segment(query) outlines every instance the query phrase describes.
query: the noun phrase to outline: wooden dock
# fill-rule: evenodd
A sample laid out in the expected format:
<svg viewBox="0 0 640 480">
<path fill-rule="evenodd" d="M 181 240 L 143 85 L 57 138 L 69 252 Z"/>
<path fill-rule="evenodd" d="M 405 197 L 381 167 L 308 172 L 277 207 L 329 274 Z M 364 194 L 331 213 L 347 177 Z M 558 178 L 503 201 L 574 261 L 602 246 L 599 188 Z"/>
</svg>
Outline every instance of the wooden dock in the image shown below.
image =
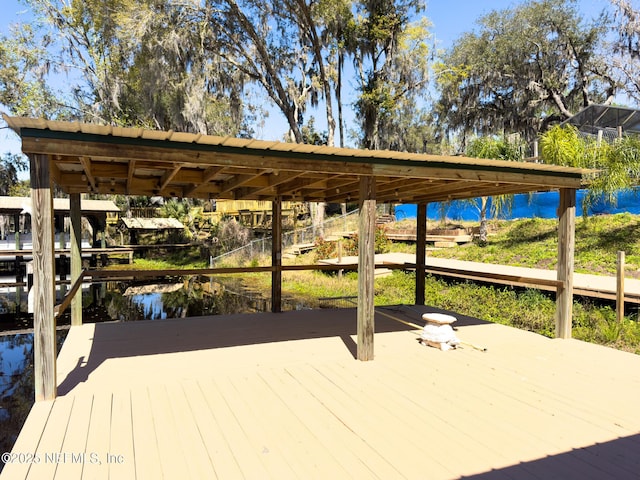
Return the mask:
<svg viewBox="0 0 640 480">
<path fill-rule="evenodd" d="M 549 270 L 474 262 L 428 256 L 426 260 L 426 273 L 446 277 L 504 285 L 535 288 L 548 291 L 556 291 L 557 283 L 557 271 Z M 574 273 L 574 291 L 575 295 L 611 300 L 616 300 L 617 285 L 615 276 Z M 376 254 L 376 263 L 395 265 L 402 264 L 415 265 L 416 258 L 415 254 L 400 253 Z M 640 304 L 640 280 L 630 278 L 626 278 L 624 284 L 624 299 L 626 303 Z M 329 259 L 322 262 L 334 265 L 341 265 L 336 259 Z M 353 260 L 345 256 L 342 263 L 347 263 Z"/>
<path fill-rule="evenodd" d="M 356 311 L 351 309 L 223 316 L 113 324 L 90 324 L 72 327 L 58 360 L 59 398 L 35 404 L 14 448 L 11 463 L 5 467 L 0 479 L 154 479 L 165 478 L 204 479 L 332 478 L 387 479 L 636 479 L 640 470 L 640 417 L 636 411 L 640 394 L 640 356 L 573 340 L 554 340 L 512 328 L 460 316 L 457 334 L 461 340 L 486 347 L 486 353 L 470 348 L 444 352 L 418 344 L 417 332 L 390 317 L 419 323 L 420 313 L 436 309 L 415 306 L 377 308 L 374 362 L 355 361 Z"/>
</svg>

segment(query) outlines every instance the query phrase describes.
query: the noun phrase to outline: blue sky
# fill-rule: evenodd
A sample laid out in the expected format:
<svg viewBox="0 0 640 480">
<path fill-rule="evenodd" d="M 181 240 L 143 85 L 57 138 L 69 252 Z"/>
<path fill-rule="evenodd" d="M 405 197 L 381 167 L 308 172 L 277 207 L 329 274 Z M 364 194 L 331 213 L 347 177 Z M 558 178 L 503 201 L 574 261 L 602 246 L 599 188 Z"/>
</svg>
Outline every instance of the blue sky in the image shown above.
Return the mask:
<svg viewBox="0 0 640 480">
<path fill-rule="evenodd" d="M 439 48 L 447 48 L 463 33 L 473 29 L 476 21 L 479 17 L 493 10 L 507 8 L 522 2 L 510 0 L 492 0 L 488 1 L 476 0 L 433 0 L 428 2 L 425 14 L 433 24 L 432 30 Z M 18 0 L 2 0 L 2 15 L 0 19 L 0 32 L 8 34 L 10 24 L 25 20 L 29 15 L 26 7 Z M 273 109 L 265 127 L 257 131 L 258 137 L 266 139 L 281 139 L 286 130 L 286 123 L 277 111 Z M 19 152 L 20 148 L 19 141 L 14 134 L 3 128 L 0 132 L 0 153 L 11 152 Z M 582 0 L 578 3 L 584 15 L 588 18 L 593 17 L 609 4 L 609 0 Z M 323 111 L 318 111 L 315 115 L 318 120 L 317 125 L 322 128 Z"/>
</svg>

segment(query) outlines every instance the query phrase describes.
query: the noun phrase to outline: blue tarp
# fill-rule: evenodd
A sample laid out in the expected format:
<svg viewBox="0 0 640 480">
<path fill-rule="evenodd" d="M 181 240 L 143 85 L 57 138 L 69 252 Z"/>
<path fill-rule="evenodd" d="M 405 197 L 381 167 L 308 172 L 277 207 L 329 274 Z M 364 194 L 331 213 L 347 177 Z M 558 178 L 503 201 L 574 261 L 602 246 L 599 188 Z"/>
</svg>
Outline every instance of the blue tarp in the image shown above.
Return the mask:
<svg viewBox="0 0 640 480">
<path fill-rule="evenodd" d="M 515 194 L 512 211 L 504 213 L 503 218 L 509 219 L 524 218 L 557 218 L 557 210 L 559 203 L 559 192 L 541 192 L 530 194 Z M 429 219 L 438 220 L 442 218 L 442 210 L 446 215 L 446 219 L 454 221 L 479 221 L 479 208 L 466 201 L 454 201 L 447 204 L 430 203 L 427 208 L 427 215 Z M 620 192 L 617 197 L 617 201 L 615 205 L 609 203 L 603 200 L 595 203 L 589 210 L 589 215 L 611 214 L 627 212 L 640 215 L 640 189 L 634 189 L 629 191 Z M 417 208 L 416 204 L 396 205 L 396 219 L 401 220 L 407 218 L 415 218 Z M 586 191 L 580 189 L 577 193 L 577 215 L 582 216 L 582 204 Z M 479 201 L 475 203 L 479 205 Z"/>
</svg>

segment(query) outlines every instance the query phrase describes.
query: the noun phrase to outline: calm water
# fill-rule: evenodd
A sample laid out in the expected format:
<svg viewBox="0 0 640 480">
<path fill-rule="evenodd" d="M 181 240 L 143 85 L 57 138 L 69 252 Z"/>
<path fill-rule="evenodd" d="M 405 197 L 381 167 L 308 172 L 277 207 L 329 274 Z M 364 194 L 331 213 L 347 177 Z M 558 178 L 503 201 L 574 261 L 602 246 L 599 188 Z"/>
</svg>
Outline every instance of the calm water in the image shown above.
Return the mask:
<svg viewBox="0 0 640 480">
<path fill-rule="evenodd" d="M 83 322 L 157 320 L 195 316 L 267 311 L 271 308 L 270 298 L 257 293 L 236 291 L 215 280 L 193 278 L 183 283 L 141 285 L 119 282 L 93 285 L 83 291 Z M 10 451 L 33 403 L 34 394 L 33 379 L 33 334 L 23 334 L 0 335 L 0 453 Z M 15 295 L 0 294 L 0 312 L 4 309 L 0 319 L 0 330 L 5 331 L 32 327 L 32 318 L 24 313 L 27 309 L 25 297 L 16 314 Z M 283 302 L 283 310 L 302 309 L 305 305 Z M 58 351 L 62 346 L 67 330 L 57 332 Z M 58 324 L 68 324 L 70 320 L 67 314 L 60 319 Z M 4 467 L 0 461 L 0 470 Z"/>
</svg>

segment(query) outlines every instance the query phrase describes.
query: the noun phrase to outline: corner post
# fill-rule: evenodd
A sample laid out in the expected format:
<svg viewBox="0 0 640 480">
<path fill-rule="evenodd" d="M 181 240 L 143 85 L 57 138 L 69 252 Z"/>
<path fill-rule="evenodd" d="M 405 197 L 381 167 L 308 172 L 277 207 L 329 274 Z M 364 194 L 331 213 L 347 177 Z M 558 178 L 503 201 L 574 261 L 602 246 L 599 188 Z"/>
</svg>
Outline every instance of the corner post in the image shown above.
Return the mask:
<svg viewBox="0 0 640 480">
<path fill-rule="evenodd" d="M 34 309 L 34 367 L 35 401 L 50 400 L 57 396 L 56 376 L 56 333 L 54 313 L 55 291 L 53 200 L 50 176 L 50 163 L 47 155 L 33 154 L 30 158 L 30 170 L 32 209 L 33 269 Z"/>
<path fill-rule="evenodd" d="M 74 285 L 80 276 L 82 271 L 81 230 L 81 197 L 79 193 L 72 193 L 70 197 L 70 267 L 71 285 Z M 79 289 L 74 296 L 71 303 L 71 324 L 74 326 L 82 324 L 82 289 Z"/>
<path fill-rule="evenodd" d="M 417 220 L 416 243 L 416 268 L 415 291 L 415 305 L 425 305 L 425 277 L 426 255 L 426 242 L 427 220 L 427 203 L 419 203 L 417 206 Z"/>
<path fill-rule="evenodd" d="M 562 283 L 557 287 L 556 302 L 556 338 L 571 338 L 573 297 L 573 284 L 575 237 L 576 195 L 576 190 L 569 188 L 560 189 L 560 201 L 558 213 L 559 218 L 558 237 L 558 253 L 557 280 Z"/>
<path fill-rule="evenodd" d="M 374 317 L 375 313 L 374 306 L 375 253 L 375 224 L 376 202 L 376 185 L 374 176 L 361 176 L 359 191 L 360 204 L 359 223 L 358 286 L 357 321 L 357 359 L 364 361 L 374 360 Z"/>
<path fill-rule="evenodd" d="M 282 196 L 277 196 L 272 203 L 272 290 L 272 312 L 275 313 L 281 312 L 282 268 Z"/>
</svg>

